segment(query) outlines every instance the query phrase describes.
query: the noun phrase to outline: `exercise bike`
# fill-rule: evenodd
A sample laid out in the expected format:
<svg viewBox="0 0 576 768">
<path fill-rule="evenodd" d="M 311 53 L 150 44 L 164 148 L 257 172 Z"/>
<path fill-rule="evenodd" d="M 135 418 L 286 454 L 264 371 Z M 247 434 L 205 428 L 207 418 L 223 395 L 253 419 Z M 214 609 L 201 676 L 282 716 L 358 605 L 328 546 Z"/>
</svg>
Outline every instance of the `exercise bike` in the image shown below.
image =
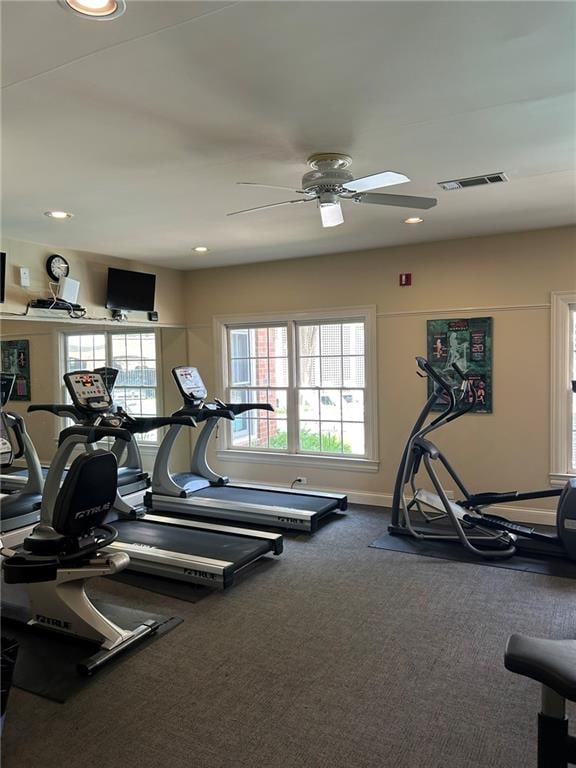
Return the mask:
<svg viewBox="0 0 576 768">
<path fill-rule="evenodd" d="M 90 426 L 76 425 L 65 430 L 60 434 L 59 448 L 47 475 L 42 502 L 40 522 L 18 549 L 0 548 L 4 581 L 3 612 L 6 618 L 23 618 L 28 624 L 91 641 L 99 648 L 96 653 L 78 665 L 79 672 L 90 675 L 121 653 L 155 632 L 160 624 L 150 618 L 131 631 L 120 627 L 99 611 L 85 592 L 85 584 L 90 578 L 114 574 L 128 567 L 131 558 L 124 552 L 105 553 L 100 552 L 117 538 L 117 530 L 104 522 L 115 502 L 117 494 L 117 459 L 110 451 L 92 450 L 94 442 L 107 437 L 128 442 L 133 438 L 128 430 L 107 426 Z M 10 585 L 27 584 L 27 605 L 10 602 Z M 75 459 L 62 482 L 67 460 L 78 445 L 85 446 L 85 452 Z"/>
<path fill-rule="evenodd" d="M 403 453 L 395 484 L 391 525 L 388 531 L 394 535 L 408 535 L 421 540 L 457 541 L 476 556 L 487 559 L 512 557 L 519 549 L 535 554 L 576 560 L 576 477 L 567 482 L 563 489 L 553 489 L 524 493 L 518 492 L 471 494 L 442 451 L 427 437 L 434 431 L 471 411 L 476 403 L 476 392 L 468 376 L 456 364 L 451 367 L 459 383 L 449 380 L 446 374 L 439 374 L 424 357 L 417 357 L 418 373 L 433 380 L 434 387 L 411 432 Z M 544 533 L 530 526 L 512 522 L 495 515 L 486 514 L 483 509 L 492 503 L 558 497 L 556 534 Z M 458 503 L 449 499 L 434 465 L 442 467 L 454 482 L 463 497 Z M 423 467 L 435 493 L 418 487 L 418 474 Z M 445 408 L 431 421 L 426 423 L 434 405 L 441 400 L 445 402 Z"/>
</svg>

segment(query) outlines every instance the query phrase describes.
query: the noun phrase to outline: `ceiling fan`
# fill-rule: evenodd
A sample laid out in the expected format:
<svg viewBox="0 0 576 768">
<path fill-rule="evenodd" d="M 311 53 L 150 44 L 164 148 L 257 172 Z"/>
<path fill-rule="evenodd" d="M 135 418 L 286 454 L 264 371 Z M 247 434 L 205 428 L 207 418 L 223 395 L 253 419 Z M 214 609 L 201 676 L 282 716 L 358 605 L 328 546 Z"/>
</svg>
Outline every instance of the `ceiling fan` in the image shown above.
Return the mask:
<svg viewBox="0 0 576 768">
<path fill-rule="evenodd" d="M 342 224 L 344 220 L 340 200 L 347 200 L 352 202 L 420 209 L 429 209 L 437 204 L 436 198 L 371 193 L 372 190 L 404 183 L 411 181 L 408 177 L 398 172 L 386 171 L 355 179 L 348 169 L 353 160 L 348 155 L 337 153 L 319 153 L 310 156 L 306 163 L 312 170 L 303 175 L 301 189 L 295 189 L 291 187 L 245 182 L 237 182 L 242 185 L 278 189 L 286 189 L 303 196 L 297 199 L 280 202 L 232 212 L 229 216 L 244 214 L 286 205 L 317 201 L 323 227 L 333 227 Z"/>
</svg>

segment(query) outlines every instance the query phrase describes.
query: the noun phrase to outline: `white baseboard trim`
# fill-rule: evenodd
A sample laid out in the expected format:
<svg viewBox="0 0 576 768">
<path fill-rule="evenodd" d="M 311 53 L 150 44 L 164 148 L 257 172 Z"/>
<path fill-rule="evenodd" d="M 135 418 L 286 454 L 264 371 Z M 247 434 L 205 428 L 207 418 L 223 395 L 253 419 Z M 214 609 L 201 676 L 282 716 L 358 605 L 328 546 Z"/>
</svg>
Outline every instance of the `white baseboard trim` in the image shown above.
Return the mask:
<svg viewBox="0 0 576 768">
<path fill-rule="evenodd" d="M 490 513 L 504 517 L 510 521 L 553 526 L 556 524 L 556 515 L 555 511 L 542 509 L 513 506 L 496 505 L 490 508 Z M 393 499 L 392 494 L 379 494 L 359 492 L 354 491 L 348 493 L 348 499 L 350 503 L 354 503 L 378 506 L 391 507 Z M 448 494 L 450 499 L 454 494 Z"/>
<path fill-rule="evenodd" d="M 490 512 L 516 522 L 554 526 L 556 522 L 556 511 L 534 508 L 501 505 L 490 507 Z M 347 495 L 349 503 L 391 508 L 394 496 L 390 493 L 372 493 L 357 491 L 349 491 L 337 488 L 325 488 L 320 490 L 324 490 L 330 493 L 339 493 Z M 285 489 L 285 485 L 267 482 L 267 485 Z M 247 484 L 247 480 L 243 479 L 238 482 Z M 315 490 L 306 485 L 305 490 Z M 454 496 L 450 492 L 449 497 Z"/>
</svg>

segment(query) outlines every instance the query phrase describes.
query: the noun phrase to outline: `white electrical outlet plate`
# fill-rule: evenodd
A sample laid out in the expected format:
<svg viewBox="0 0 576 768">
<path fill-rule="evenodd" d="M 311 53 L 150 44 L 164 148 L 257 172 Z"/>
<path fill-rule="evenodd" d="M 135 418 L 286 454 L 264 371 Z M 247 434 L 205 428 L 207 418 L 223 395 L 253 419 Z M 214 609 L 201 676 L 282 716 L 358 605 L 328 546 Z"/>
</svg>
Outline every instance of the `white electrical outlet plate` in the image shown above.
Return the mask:
<svg viewBox="0 0 576 768">
<path fill-rule="evenodd" d="M 25 267 L 20 267 L 20 286 L 24 288 L 30 287 L 30 272 L 29 268 Z"/>
</svg>

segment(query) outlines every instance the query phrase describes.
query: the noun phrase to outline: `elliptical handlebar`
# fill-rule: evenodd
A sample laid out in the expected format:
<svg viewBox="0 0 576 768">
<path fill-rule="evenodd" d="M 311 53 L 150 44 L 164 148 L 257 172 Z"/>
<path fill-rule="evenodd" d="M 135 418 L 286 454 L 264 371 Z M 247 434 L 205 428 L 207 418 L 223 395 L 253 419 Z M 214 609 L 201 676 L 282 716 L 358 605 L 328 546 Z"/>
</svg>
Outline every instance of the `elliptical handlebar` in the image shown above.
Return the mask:
<svg viewBox="0 0 576 768">
<path fill-rule="evenodd" d="M 455 407 L 455 411 L 446 418 L 446 423 L 450 422 L 464 415 L 474 409 L 477 402 L 477 393 L 470 376 L 467 372 L 463 371 L 458 364 L 454 362 L 452 366 L 453 369 L 461 379 L 463 396 L 459 399 L 461 403 L 467 393 L 471 395 L 471 397 L 465 401 L 465 405 L 462 407 Z"/>
<path fill-rule="evenodd" d="M 432 366 L 426 358 L 417 355 L 416 360 L 418 367 L 440 387 L 449 397 L 455 404 L 455 400 L 452 387 L 449 382 L 438 373 Z"/>
<path fill-rule="evenodd" d="M 469 375 L 461 369 L 459 365 L 455 362 L 453 362 L 452 365 L 453 370 L 457 373 L 462 380 L 469 380 Z"/>
<path fill-rule="evenodd" d="M 417 355 L 416 360 L 419 369 L 421 370 L 437 384 L 437 392 L 442 391 L 448 396 L 448 403 L 446 409 L 424 430 L 421 434 L 430 431 L 438 425 L 446 420 L 456 410 L 456 400 L 453 389 L 449 382 L 438 373 L 432 366 L 426 358 Z"/>
</svg>

